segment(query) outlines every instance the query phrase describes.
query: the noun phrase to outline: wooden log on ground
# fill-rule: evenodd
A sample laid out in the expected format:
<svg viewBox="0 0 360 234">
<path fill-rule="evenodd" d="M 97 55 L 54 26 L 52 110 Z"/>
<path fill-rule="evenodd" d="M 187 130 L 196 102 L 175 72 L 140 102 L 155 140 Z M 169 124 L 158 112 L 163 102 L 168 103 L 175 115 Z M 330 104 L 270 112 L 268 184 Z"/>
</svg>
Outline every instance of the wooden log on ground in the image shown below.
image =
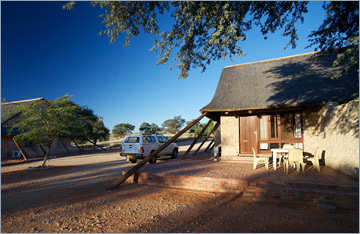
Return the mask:
<svg viewBox="0 0 360 234">
<path fill-rule="evenodd" d="M 181 159 L 185 159 L 193 147 L 200 138 L 203 133 L 212 121 L 211 119 L 210 119 L 207 124 L 206 124 L 198 135 L 194 140 L 193 142 L 184 155 L 183 155 Z"/>
<path fill-rule="evenodd" d="M 208 134 L 204 140 L 197 149 L 193 155 L 194 156 L 197 154 L 200 149 L 210 136 L 213 132 L 215 132 L 219 125 L 219 123 L 216 123 L 216 124 Z"/>
<path fill-rule="evenodd" d="M 112 190 L 116 188 L 121 184 L 128 178 L 143 166 L 154 157 L 169 145 L 198 122 L 206 115 L 206 112 L 199 117 L 186 127 L 164 144 L 161 146 L 147 157 L 140 162 L 128 171 L 118 179 L 113 182 L 112 185 L 107 188 L 107 190 Z"/>
</svg>

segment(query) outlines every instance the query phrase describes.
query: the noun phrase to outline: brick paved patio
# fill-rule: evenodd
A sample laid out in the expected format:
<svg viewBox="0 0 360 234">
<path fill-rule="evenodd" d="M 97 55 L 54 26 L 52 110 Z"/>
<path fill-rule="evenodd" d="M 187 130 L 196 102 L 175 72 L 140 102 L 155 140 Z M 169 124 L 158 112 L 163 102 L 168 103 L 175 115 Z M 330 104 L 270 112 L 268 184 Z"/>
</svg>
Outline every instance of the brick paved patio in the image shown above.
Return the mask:
<svg viewBox="0 0 360 234">
<path fill-rule="evenodd" d="M 181 160 L 181 153 L 178 159 L 159 159 L 157 164 L 147 165 L 140 169 L 136 175 L 128 179 L 128 182 L 135 182 L 143 184 L 213 192 L 220 192 L 239 193 L 257 200 L 268 200 L 282 202 L 289 202 L 313 204 L 317 204 L 321 203 L 330 204 L 343 208 L 353 208 L 357 209 L 359 201 L 359 184 L 358 180 L 326 166 L 322 166 L 320 173 L 311 165 L 307 166 L 305 175 L 296 172 L 295 168 L 291 168 L 288 175 L 286 175 L 281 165 L 275 172 L 271 166 L 267 171 L 263 164 L 259 164 L 257 169 L 253 170 L 251 160 L 243 162 L 231 162 L 213 161 L 210 154 L 203 153 L 198 156 Z"/>
</svg>

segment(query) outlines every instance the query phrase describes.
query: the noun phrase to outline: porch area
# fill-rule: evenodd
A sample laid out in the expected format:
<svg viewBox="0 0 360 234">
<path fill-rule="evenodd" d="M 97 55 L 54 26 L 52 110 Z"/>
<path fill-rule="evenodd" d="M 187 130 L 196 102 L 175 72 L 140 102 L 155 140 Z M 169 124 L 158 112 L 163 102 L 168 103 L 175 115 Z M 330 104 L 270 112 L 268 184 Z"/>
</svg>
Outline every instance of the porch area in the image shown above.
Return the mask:
<svg viewBox="0 0 360 234">
<path fill-rule="evenodd" d="M 267 171 L 264 164 L 259 163 L 257 169 L 253 171 L 252 164 L 252 158 L 247 157 L 240 160 L 228 161 L 215 161 L 210 153 L 203 152 L 195 156 L 189 156 L 186 160 L 181 160 L 181 152 L 178 159 L 159 159 L 156 164 L 148 165 L 142 168 L 128 179 L 125 183 L 135 183 L 163 187 L 218 193 L 235 193 L 247 198 L 259 201 L 268 201 L 272 202 L 305 204 L 322 207 L 353 209 L 358 209 L 359 199 L 359 181 L 347 175 L 326 166 L 321 166 L 321 171 L 319 172 L 311 165 L 307 165 L 305 175 L 298 173 L 295 168 L 291 168 L 288 175 L 285 174 L 283 166 L 278 166 L 276 171 L 272 169 L 272 163 Z"/>
</svg>

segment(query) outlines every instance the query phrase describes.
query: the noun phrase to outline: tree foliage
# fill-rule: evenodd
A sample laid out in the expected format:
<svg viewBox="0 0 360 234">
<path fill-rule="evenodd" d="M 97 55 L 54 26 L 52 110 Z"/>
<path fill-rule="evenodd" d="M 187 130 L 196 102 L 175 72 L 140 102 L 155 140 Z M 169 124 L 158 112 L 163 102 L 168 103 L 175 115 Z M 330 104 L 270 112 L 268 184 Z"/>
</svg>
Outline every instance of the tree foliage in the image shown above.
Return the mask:
<svg viewBox="0 0 360 234">
<path fill-rule="evenodd" d="M 78 140 L 83 143 L 87 141 L 95 145 L 96 145 L 98 141 L 103 140 L 108 140 L 110 130 L 105 126 L 101 118 L 94 114 L 93 110 L 87 107 L 80 107 L 77 112 L 77 124 L 71 127 L 71 134 L 73 138 Z"/>
<path fill-rule="evenodd" d="M 132 132 L 135 128 L 135 126 L 128 123 L 122 123 L 115 125 L 112 131 L 112 134 L 116 137 L 123 137 L 127 135 L 132 133 Z"/>
<path fill-rule="evenodd" d="M 154 123 L 153 123 L 150 125 L 149 123 L 143 122 L 140 127 L 139 130 L 141 132 L 145 134 L 154 134 L 159 133 L 157 132 L 161 131 L 161 128 L 159 126 Z"/>
<path fill-rule="evenodd" d="M 165 64 L 174 50 L 176 54 L 172 60 L 180 70 L 179 78 L 186 78 L 190 69 L 201 67 L 203 72 L 211 61 L 236 56 L 243 56 L 244 52 L 240 46 L 240 42 L 246 40 L 246 34 L 254 25 L 259 27 L 261 32 L 266 40 L 269 33 L 281 30 L 282 35 L 289 38 L 286 48 L 290 47 L 295 48 L 298 38 L 297 34 L 296 23 L 304 20 L 303 15 L 308 12 L 307 7 L 308 1 L 232 1 L 204 2 L 198 1 L 148 2 L 96 1 L 91 4 L 104 9 L 104 14 L 100 15 L 106 28 L 99 34 L 107 34 L 112 42 L 125 32 L 125 46 L 129 45 L 131 36 L 135 37 L 142 31 L 155 36 L 154 45 L 152 49 L 159 52 L 159 59 L 157 64 Z M 344 73 L 352 67 L 358 67 L 359 1 L 333 1 L 324 2 L 323 6 L 326 11 L 326 17 L 320 27 L 309 35 L 310 46 L 317 46 L 316 50 L 328 50 L 350 46 L 355 46 L 342 50 L 335 64 L 345 64 Z M 170 14 L 174 21 L 171 30 L 160 30 L 159 23 L 160 15 Z M 70 2 L 62 7 L 71 10 L 74 6 L 75 2 Z"/>
<path fill-rule="evenodd" d="M 199 122 L 198 122 L 194 124 L 188 131 L 190 134 L 195 134 L 195 131 L 200 124 Z M 193 122 L 194 122 L 195 119 L 194 119 L 190 121 L 186 121 L 186 126 L 187 126 Z"/>
<path fill-rule="evenodd" d="M 174 116 L 174 118 L 172 119 L 165 120 L 162 125 L 164 131 L 175 134 L 176 133 L 180 131 L 185 122 L 185 119 L 182 119 L 181 116 Z"/>
<path fill-rule="evenodd" d="M 318 46 L 314 49 L 326 52 L 336 49 L 338 53 L 338 56 L 334 63 L 334 66 L 343 65 L 343 69 L 334 75 L 333 78 L 339 78 L 342 74 L 347 72 L 352 68 L 359 68 L 359 63 L 359 1 L 333 1 L 329 2 L 324 2 L 323 7 L 326 11 L 326 16 L 321 26 L 317 30 L 312 32 L 309 37 L 311 44 L 307 47 L 314 46 Z"/>
<path fill-rule="evenodd" d="M 202 136 L 207 136 L 213 128 L 214 126 L 214 122 L 212 121 L 202 134 Z M 206 125 L 204 122 L 204 124 L 200 123 L 199 126 L 198 124 L 194 132 L 194 133 L 196 136 L 199 135 L 202 130 Z"/>
<path fill-rule="evenodd" d="M 80 108 L 80 107 L 68 99 L 72 96 L 66 95 L 56 99 L 55 101 L 40 100 L 34 101 L 33 105 L 26 105 L 22 104 L 15 107 L 11 110 L 14 113 L 19 113 L 19 118 L 13 120 L 11 129 L 9 134 L 15 130 L 19 132 L 14 138 L 20 141 L 32 141 L 40 145 L 44 145 L 47 148 L 42 165 L 44 167 L 52 145 L 55 140 L 60 136 L 65 135 L 71 135 L 73 128 L 79 123 L 78 121 L 77 114 Z"/>
</svg>

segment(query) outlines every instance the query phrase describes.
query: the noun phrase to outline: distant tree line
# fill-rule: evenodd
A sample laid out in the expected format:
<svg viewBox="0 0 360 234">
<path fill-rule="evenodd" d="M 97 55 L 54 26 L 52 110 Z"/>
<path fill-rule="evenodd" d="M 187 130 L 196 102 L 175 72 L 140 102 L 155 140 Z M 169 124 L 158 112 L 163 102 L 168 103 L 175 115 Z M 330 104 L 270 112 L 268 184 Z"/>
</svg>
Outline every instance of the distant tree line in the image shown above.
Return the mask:
<svg viewBox="0 0 360 234">
<path fill-rule="evenodd" d="M 185 124 L 187 125 L 194 121 L 186 121 L 179 116 L 174 116 L 174 118 L 166 120 L 162 123 L 161 127 L 154 123 L 150 124 L 146 122 L 142 123 L 139 128 L 139 132 L 145 134 L 154 134 L 166 132 L 168 133 L 175 134 L 179 132 Z M 111 134 L 115 137 L 124 137 L 129 134 L 133 133 L 135 126 L 128 123 L 122 123 L 114 126 Z M 188 131 L 195 136 L 199 134 L 206 124 L 196 123 L 192 128 Z M 213 123 L 211 123 L 202 135 L 206 135 L 210 132 L 213 127 Z"/>
</svg>

